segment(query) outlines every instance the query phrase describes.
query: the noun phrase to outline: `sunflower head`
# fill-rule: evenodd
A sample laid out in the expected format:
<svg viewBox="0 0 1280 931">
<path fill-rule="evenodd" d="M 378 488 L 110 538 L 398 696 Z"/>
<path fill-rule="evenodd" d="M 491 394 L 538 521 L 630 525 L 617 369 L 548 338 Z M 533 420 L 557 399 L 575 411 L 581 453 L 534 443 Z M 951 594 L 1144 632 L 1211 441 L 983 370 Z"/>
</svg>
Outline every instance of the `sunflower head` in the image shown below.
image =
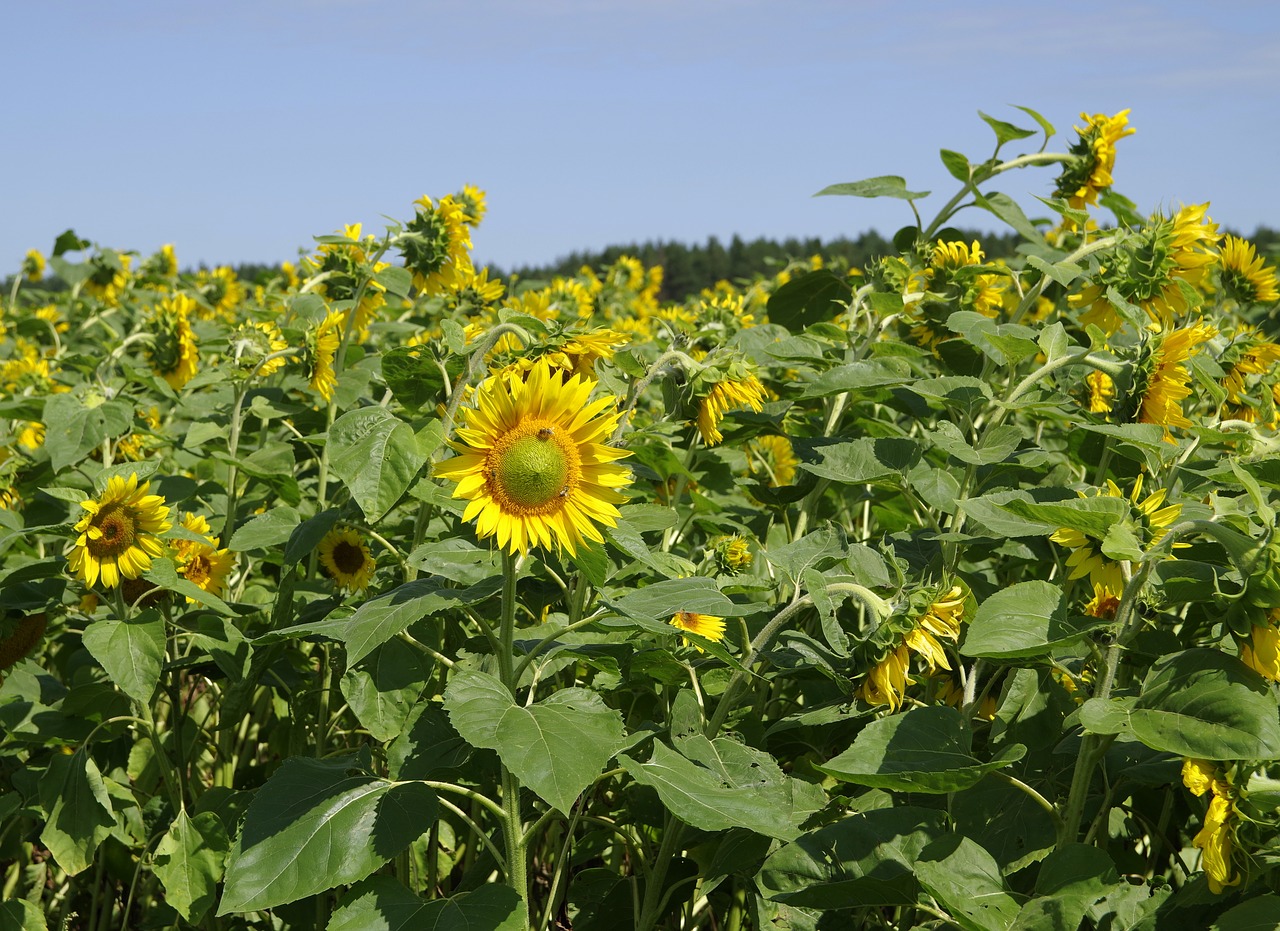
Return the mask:
<svg viewBox="0 0 1280 931">
<path fill-rule="evenodd" d="M 164 556 L 166 551 L 158 535 L 170 529 L 169 510 L 161 496 L 148 494 L 149 482 L 139 483 L 135 472 L 127 480 L 119 475 L 111 477 L 101 495 L 80 502 L 86 514 L 74 525 L 77 537 L 68 559 L 69 566 L 89 587 L 101 582 L 105 588 L 114 588 L 124 579 L 138 579 L 149 567 L 153 558 Z"/>
<path fill-rule="evenodd" d="M 329 531 L 322 539 L 318 547 L 320 563 L 339 589 L 350 591 L 363 591 L 370 585 L 376 566 L 366 543 L 356 529 L 349 527 L 340 527 Z"/>
<path fill-rule="evenodd" d="M 441 293 L 452 287 L 455 276 L 465 268 L 471 268 L 470 250 L 472 245 L 465 206 L 451 195 L 445 195 L 437 205 L 430 197 L 424 196 L 415 201 L 415 215 L 395 241 L 404 257 L 405 265 L 412 273 L 415 286 L 428 296 Z"/>
<path fill-rule="evenodd" d="M 346 313 L 331 310 L 319 324 L 308 330 L 305 338 L 303 359 L 307 369 L 309 386 L 326 402 L 331 400 L 337 384 L 334 361 L 342 340 L 342 335 L 346 320 Z"/>
<path fill-rule="evenodd" d="M 1054 196 L 1066 198 L 1070 206 L 1077 210 L 1096 204 L 1099 194 L 1109 189 L 1113 182 L 1112 173 L 1115 161 L 1115 145 L 1121 139 L 1136 132 L 1128 126 L 1128 115 L 1130 111 L 1126 109 L 1110 117 L 1103 114 L 1080 114 L 1086 125 L 1076 128 L 1079 137 L 1069 150 L 1075 158 L 1066 164 L 1056 183 Z"/>
<path fill-rule="evenodd" d="M 716 643 L 724 639 L 726 627 L 723 618 L 691 612 L 681 611 L 671 618 L 669 624 L 686 633 L 691 633 Z M 682 636 L 682 641 L 685 646 L 693 646 L 700 652 L 704 652 L 703 648 L 686 636 Z"/>
<path fill-rule="evenodd" d="M 184 293 L 162 299 L 150 315 L 149 324 L 153 338 L 148 351 L 149 360 L 154 372 L 164 378 L 171 387 L 178 391 L 196 375 L 199 353 L 195 337 L 189 322 L 189 316 L 197 307 L 196 303 Z"/>
<path fill-rule="evenodd" d="M 33 650 L 43 637 L 47 624 L 47 615 L 43 612 L 29 615 L 18 612 L 0 609 L 0 672 L 9 669 Z"/>
<path fill-rule="evenodd" d="M 722 572 L 732 575 L 736 575 L 752 566 L 754 559 L 748 540 L 740 535 L 734 535 L 721 537 L 714 541 L 712 547 L 712 552 L 717 568 Z"/>
<path fill-rule="evenodd" d="M 479 538 L 495 537 L 499 547 L 512 553 L 526 553 L 535 545 L 566 549 L 572 554 L 588 540 L 604 542 L 596 525 L 616 526 L 618 504 L 627 499 L 617 490 L 631 483 L 630 471 L 613 463 L 630 453 L 606 444 L 620 417 L 613 396 L 589 400 L 596 383 L 578 376 L 564 377 L 545 360 L 539 360 L 524 378 L 492 376 L 474 393 L 474 406 L 463 410 L 464 425 L 451 445 L 458 455 L 435 466 L 434 474 L 458 483 L 452 496 L 469 500 L 462 520 L 475 520 Z"/>
<path fill-rule="evenodd" d="M 29 282 L 38 283 L 43 279 L 46 267 L 46 260 L 42 253 L 37 250 L 33 249 L 26 252 L 21 268 L 21 273 Z"/>
<path fill-rule="evenodd" d="M 461 191 L 452 195 L 453 199 L 461 208 L 463 222 L 470 227 L 478 226 L 482 221 L 487 211 L 486 192 L 472 185 L 465 185 Z"/>
<path fill-rule="evenodd" d="M 1263 259 L 1257 255 L 1255 246 L 1242 238 L 1228 235 L 1224 240 L 1221 250 L 1221 278 L 1223 286 L 1228 295 L 1242 305 L 1275 303 L 1280 298 L 1280 290 L 1277 285 L 1276 268 L 1265 264 Z"/>
<path fill-rule="evenodd" d="M 204 303 L 197 306 L 196 315 L 202 319 L 215 318 L 229 322 L 235 319 L 236 308 L 245 299 L 246 290 L 233 268 L 226 266 L 221 266 L 211 270 L 202 270 L 197 273 L 195 286 Z"/>
</svg>

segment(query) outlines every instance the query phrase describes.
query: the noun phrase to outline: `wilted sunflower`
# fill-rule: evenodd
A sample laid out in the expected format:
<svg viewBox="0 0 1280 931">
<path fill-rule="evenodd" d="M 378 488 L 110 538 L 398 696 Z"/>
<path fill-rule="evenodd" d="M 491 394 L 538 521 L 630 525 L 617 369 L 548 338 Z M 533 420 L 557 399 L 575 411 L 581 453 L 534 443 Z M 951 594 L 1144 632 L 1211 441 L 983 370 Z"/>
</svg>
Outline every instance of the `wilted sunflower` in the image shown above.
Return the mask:
<svg viewBox="0 0 1280 931">
<path fill-rule="evenodd" d="M 68 558 L 69 567 L 90 587 L 100 581 L 104 587 L 114 588 L 124 579 L 137 579 L 150 567 L 151 560 L 165 555 L 166 550 L 157 535 L 169 529 L 172 523 L 166 519 L 169 511 L 161 496 L 148 494 L 149 482 L 138 484 L 138 476 L 134 472 L 127 480 L 119 476 L 111 477 L 104 492 L 98 498 L 82 500 L 81 506 L 87 513 L 73 528 L 79 535 Z"/>
<path fill-rule="evenodd" d="M 1213 761 L 1185 758 L 1182 772 L 1183 783 L 1195 796 L 1202 796 L 1207 792 L 1212 791 L 1210 802 L 1202 823 L 1202 828 L 1193 839 L 1192 844 L 1202 851 L 1201 865 L 1212 893 L 1221 894 L 1225 888 L 1239 884 L 1242 880 L 1233 863 L 1235 840 L 1235 828 L 1232 817 L 1234 810 L 1234 788 L 1226 774 Z"/>
<path fill-rule="evenodd" d="M 709 446 L 719 444 L 724 438 L 717 425 L 729 411 L 745 409 L 760 412 L 766 395 L 764 387 L 755 375 L 747 375 L 741 378 L 729 378 L 715 383 L 700 401 L 697 418 L 698 430 L 704 442 Z"/>
<path fill-rule="evenodd" d="M 1075 127 L 1080 138 L 1069 148 L 1076 159 L 1066 165 L 1059 178 L 1053 195 L 1067 198 L 1069 205 L 1078 210 L 1088 205 L 1096 205 L 1099 194 L 1109 189 L 1113 182 L 1112 173 L 1115 161 L 1115 143 L 1136 131 L 1127 125 L 1130 110 L 1126 109 L 1111 117 L 1101 114 L 1088 115 L 1082 112 L 1080 117 L 1086 121 L 1085 128 Z"/>
<path fill-rule="evenodd" d="M 1221 275 L 1223 284 L 1228 294 L 1241 304 L 1245 305 L 1276 302 L 1280 298 L 1275 267 L 1266 266 L 1262 258 L 1257 256 L 1255 246 L 1244 239 L 1228 235 L 1221 246 Z"/>
<path fill-rule="evenodd" d="M 219 549 L 219 538 L 212 535 L 210 526 L 204 516 L 187 513 L 181 523 L 185 529 L 203 537 L 203 541 L 180 539 L 173 540 L 174 560 L 180 575 L 201 589 L 216 596 L 221 596 L 228 576 L 234 563 L 234 555 L 226 549 Z M 187 596 L 187 602 L 195 602 L 193 598 Z"/>
<path fill-rule="evenodd" d="M 694 634 L 716 643 L 720 642 L 725 636 L 725 623 L 723 618 L 691 612 L 682 611 L 677 613 L 668 623 L 673 626 L 685 632 Z M 693 646 L 703 653 L 703 648 L 687 637 L 682 637 L 682 641 L 685 646 Z"/>
<path fill-rule="evenodd" d="M 350 591 L 364 591 L 370 584 L 376 565 L 367 545 L 357 531 L 350 527 L 340 527 L 329 531 L 322 539 L 318 547 L 320 563 L 338 588 Z"/>
<path fill-rule="evenodd" d="M 452 497 L 469 499 L 462 520 L 475 520 L 479 538 L 495 537 L 499 547 L 511 553 L 526 553 L 535 545 L 567 549 L 572 555 L 587 540 L 604 542 L 596 524 L 615 526 L 619 513 L 616 506 L 627 498 L 616 490 L 632 483 L 630 471 L 613 463 L 631 453 L 605 445 L 620 417 L 614 396 L 589 401 L 595 382 L 576 376 L 565 378 L 553 373 L 548 363 L 539 360 L 525 380 L 489 377 L 474 394 L 475 407 L 463 408 L 464 425 L 450 445 L 460 454 L 436 465 L 433 474 L 458 483 Z"/>
<path fill-rule="evenodd" d="M 149 323 L 154 338 L 147 352 L 153 369 L 174 389 L 178 390 L 187 384 L 196 374 L 199 355 L 195 337 L 189 323 L 189 316 L 197 307 L 196 302 L 184 294 L 178 294 L 164 299 L 152 312 Z"/>
<path fill-rule="evenodd" d="M 330 311 L 318 326 L 308 332 L 305 341 L 305 362 L 308 373 L 309 385 L 326 402 L 331 401 L 337 382 L 333 361 L 341 344 L 346 317 L 344 312 Z"/>
</svg>

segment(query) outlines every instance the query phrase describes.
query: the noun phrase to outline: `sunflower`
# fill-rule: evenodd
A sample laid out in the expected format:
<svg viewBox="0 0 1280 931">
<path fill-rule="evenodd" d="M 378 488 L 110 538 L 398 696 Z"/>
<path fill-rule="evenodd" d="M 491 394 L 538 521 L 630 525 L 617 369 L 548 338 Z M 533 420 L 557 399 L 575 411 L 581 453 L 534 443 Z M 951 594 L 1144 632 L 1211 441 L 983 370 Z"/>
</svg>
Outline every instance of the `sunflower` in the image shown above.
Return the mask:
<svg viewBox="0 0 1280 931">
<path fill-rule="evenodd" d="M 673 626 L 685 632 L 694 634 L 716 643 L 720 642 L 725 636 L 725 623 L 723 618 L 691 612 L 682 611 L 678 613 L 668 622 Z M 702 647 L 687 637 L 682 637 L 682 641 L 685 646 L 694 646 L 700 652 L 704 652 Z"/>
<path fill-rule="evenodd" d="M 415 218 L 406 224 L 404 233 L 398 237 L 397 244 L 403 254 L 406 267 L 412 272 L 414 285 L 428 297 L 453 289 L 456 276 L 465 269 L 471 269 L 470 250 L 472 246 L 467 218 L 467 206 L 450 195 L 444 196 L 437 205 L 426 195 L 415 201 Z"/>
<path fill-rule="evenodd" d="M 716 564 L 720 571 L 733 575 L 737 575 L 752 566 L 754 559 L 748 540 L 740 535 L 733 535 L 721 537 L 713 542 L 712 549 Z"/>
<path fill-rule="evenodd" d="M 24 421 L 18 433 L 17 440 L 18 445 L 32 451 L 39 449 L 45 443 L 46 429 L 44 424 L 38 421 Z"/>
<path fill-rule="evenodd" d="M 1272 303 L 1280 299 L 1280 291 L 1277 287 L 1276 268 L 1265 265 L 1262 258 L 1257 256 L 1255 246 L 1242 238 L 1227 235 L 1221 247 L 1221 273 L 1223 285 L 1228 294 L 1241 304 Z"/>
<path fill-rule="evenodd" d="M 1094 586 L 1095 596 L 1089 605 L 1103 611 L 1116 593 L 1123 591 L 1125 582 L 1120 564 L 1103 556 L 1101 541 L 1073 528 L 1059 528 L 1048 539 L 1072 550 L 1065 564 L 1071 570 L 1068 579 L 1088 577 Z M 1143 475 L 1139 474 L 1127 498 L 1130 503 L 1130 514 L 1139 529 L 1144 547 L 1149 549 L 1160 542 L 1181 513 L 1181 504 L 1164 506 L 1167 490 L 1161 487 L 1142 499 Z M 1101 497 L 1126 498 L 1125 493 L 1109 478 L 1104 488 L 1080 493 L 1080 497 Z"/>
<path fill-rule="evenodd" d="M 1099 370 L 1093 370 L 1085 379 L 1088 392 L 1088 410 L 1092 413 L 1109 413 L 1112 409 L 1112 400 L 1117 395 L 1113 379 L 1106 373 Z"/>
<path fill-rule="evenodd" d="M 90 587 L 100 581 L 105 588 L 114 588 L 124 579 L 137 579 L 150 567 L 151 560 L 165 555 L 166 549 L 157 536 L 170 528 L 171 522 L 166 519 L 169 511 L 161 496 L 148 494 L 149 481 L 139 485 L 137 473 L 132 473 L 127 480 L 120 476 L 111 477 L 104 492 L 98 498 L 82 500 L 81 506 L 87 513 L 73 528 L 79 535 L 68 558 L 69 567 Z"/>
<path fill-rule="evenodd" d="M 486 192 L 472 185 L 464 185 L 463 189 L 453 195 L 453 200 L 461 206 L 463 222 L 470 227 L 478 226 L 482 221 L 487 211 Z"/>
<path fill-rule="evenodd" d="M 996 317 L 1003 306 L 1007 280 L 1004 276 L 978 271 L 984 264 L 985 256 L 977 240 L 968 245 L 963 241 L 945 241 L 940 239 L 933 245 L 926 268 L 908 274 L 903 284 L 912 315 L 910 335 L 919 345 L 932 350 L 952 335 L 946 326 L 946 320 L 955 310 L 972 311 L 990 318 Z"/>
<path fill-rule="evenodd" d="M 434 474 L 457 483 L 452 496 L 469 500 L 462 520 L 475 520 L 479 538 L 495 536 L 499 547 L 511 553 L 526 553 L 535 545 L 567 549 L 573 555 L 586 540 L 604 542 L 596 524 L 615 526 L 619 514 L 616 505 L 627 499 L 618 490 L 632 482 L 630 471 L 613 463 L 631 453 L 604 445 L 620 419 L 614 396 L 589 401 L 596 382 L 576 376 L 565 378 L 553 373 L 549 364 L 540 360 L 525 380 L 490 377 L 476 390 L 473 407 L 463 409 L 466 424 L 450 446 L 460 454 L 435 466 Z"/>
<path fill-rule="evenodd" d="M 342 339 L 342 331 L 345 325 L 346 316 L 344 312 L 330 311 L 318 326 L 307 334 L 305 344 L 305 360 L 308 372 L 309 385 L 326 402 L 331 401 L 337 382 L 334 367 L 334 360 Z"/>
<path fill-rule="evenodd" d="M 221 596 L 228 576 L 234 563 L 234 556 L 226 549 L 218 549 L 219 538 L 211 535 L 209 524 L 203 516 L 187 512 L 181 523 L 184 528 L 203 537 L 203 541 L 178 539 L 173 542 L 174 561 L 181 575 L 201 589 L 216 596 Z M 193 598 L 187 596 L 187 602 L 195 602 Z"/>
<path fill-rule="evenodd" d="M 1192 393 L 1189 385 L 1190 375 L 1184 363 L 1199 350 L 1200 345 L 1216 335 L 1216 330 L 1208 324 L 1200 323 L 1178 329 L 1155 339 L 1152 355 L 1148 361 L 1145 381 L 1135 395 L 1138 400 L 1137 422 L 1190 428 L 1191 422 L 1183 412 L 1182 401 Z M 1166 428 L 1166 439 L 1172 439 Z"/>
<path fill-rule="evenodd" d="M 1234 811 L 1234 788 L 1229 779 L 1213 761 L 1186 758 L 1181 772 L 1184 784 L 1196 797 L 1212 792 L 1208 808 L 1202 822 L 1202 828 L 1192 840 L 1193 845 L 1202 851 L 1201 866 L 1204 870 L 1210 891 L 1215 894 L 1221 894 L 1225 888 L 1237 885 L 1242 881 L 1232 862 L 1235 843 L 1235 828 L 1231 817 Z"/>
<path fill-rule="evenodd" d="M 1268 614 L 1267 623 L 1263 625 L 1254 625 L 1251 629 L 1249 642 L 1240 646 L 1240 658 L 1242 662 L 1263 676 L 1273 681 L 1280 681 L 1280 629 L 1276 628 L 1280 620 L 1280 609 L 1272 609 Z"/>
<path fill-rule="evenodd" d="M 944 592 L 937 591 L 930 599 L 897 644 L 874 664 L 858 691 L 858 696 L 870 704 L 888 705 L 893 712 L 900 707 L 905 694 L 911 653 L 916 653 L 924 660 L 930 674 L 951 668 L 940 638 L 954 643 L 958 641 L 968 597 L 964 588 L 956 583 Z"/>
<path fill-rule="evenodd" d="M 765 474 L 771 487 L 779 487 L 793 484 L 799 463 L 789 439 L 781 435 L 763 435 L 755 438 L 749 443 L 746 452 L 749 469 L 754 473 L 761 472 Z"/>
<path fill-rule="evenodd" d="M 1113 182 L 1112 173 L 1115 160 L 1115 144 L 1122 138 L 1134 133 L 1134 129 L 1128 127 L 1128 115 L 1130 111 L 1126 109 L 1111 117 L 1101 114 L 1088 115 L 1082 112 L 1080 117 L 1086 121 L 1085 128 L 1075 127 L 1080 138 L 1071 146 L 1070 151 L 1076 158 L 1065 166 L 1057 181 L 1054 196 L 1065 197 L 1072 208 L 1079 210 L 1088 205 L 1096 205 L 1099 194 L 1109 189 Z"/>
<path fill-rule="evenodd" d="M 187 384 L 196 374 L 199 355 L 195 337 L 188 321 L 189 316 L 197 307 L 196 302 L 184 294 L 177 294 L 172 297 L 162 299 L 159 306 L 152 311 L 149 324 L 153 330 L 153 338 L 148 354 L 153 370 L 164 379 L 173 389 L 178 390 Z"/>
<path fill-rule="evenodd" d="M 1234 333 L 1231 341 L 1217 361 L 1226 373 L 1221 383 L 1227 394 L 1227 403 L 1240 406 L 1246 387 L 1246 376 L 1267 374 L 1280 359 L 1280 346 L 1270 340 L 1255 328 L 1246 326 Z"/>
<path fill-rule="evenodd" d="M 34 649 L 44 635 L 47 625 L 47 615 L 43 612 L 30 615 L 25 615 L 0 609 L 0 672 L 9 669 Z"/>
<path fill-rule="evenodd" d="M 204 305 L 197 305 L 196 314 L 200 319 L 218 318 L 228 322 L 234 320 L 236 307 L 245 299 L 245 289 L 234 269 L 228 266 L 221 266 L 211 270 L 202 270 L 198 272 L 195 281 L 195 287 L 205 301 Z"/>
<path fill-rule="evenodd" d="M 284 356 L 266 360 L 268 356 L 290 347 L 275 322 L 243 322 L 230 337 L 230 348 L 242 371 L 266 378 L 280 370 L 284 365 L 286 360 Z"/>
<path fill-rule="evenodd" d="M 26 252 L 22 266 L 22 274 L 30 283 L 38 283 L 43 279 L 46 268 L 46 260 L 42 253 L 37 250 L 33 249 Z"/>
<path fill-rule="evenodd" d="M 716 382 L 700 401 L 697 419 L 698 430 L 704 442 L 709 446 L 719 444 L 724 438 L 717 425 L 729 411 L 748 408 L 759 413 L 766 395 L 764 387 L 754 374 L 738 379 L 731 378 Z"/>
<path fill-rule="evenodd" d="M 350 527 L 340 527 L 329 531 L 321 540 L 318 547 L 320 563 L 338 588 L 350 591 L 362 591 L 369 587 L 376 565 L 365 541 L 355 529 Z"/>
</svg>

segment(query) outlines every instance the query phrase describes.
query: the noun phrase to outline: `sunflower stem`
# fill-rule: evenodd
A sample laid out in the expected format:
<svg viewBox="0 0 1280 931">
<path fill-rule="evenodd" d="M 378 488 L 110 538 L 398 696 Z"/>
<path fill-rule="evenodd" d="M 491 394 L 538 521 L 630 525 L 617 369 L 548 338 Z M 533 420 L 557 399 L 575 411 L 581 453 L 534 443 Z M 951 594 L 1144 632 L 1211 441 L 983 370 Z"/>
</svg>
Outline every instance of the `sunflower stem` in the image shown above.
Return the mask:
<svg viewBox="0 0 1280 931">
<path fill-rule="evenodd" d="M 506 859 L 506 872 L 508 883 L 520 896 L 521 928 L 528 928 L 530 911 L 524 829 L 520 801 L 520 782 L 502 760 L 501 770 L 502 800 L 505 816 L 502 821 Z M 515 554 L 503 549 L 503 584 L 497 661 L 501 680 L 515 699 L 517 687 L 513 658 L 513 649 L 516 608 L 516 585 L 518 570 Z"/>
</svg>

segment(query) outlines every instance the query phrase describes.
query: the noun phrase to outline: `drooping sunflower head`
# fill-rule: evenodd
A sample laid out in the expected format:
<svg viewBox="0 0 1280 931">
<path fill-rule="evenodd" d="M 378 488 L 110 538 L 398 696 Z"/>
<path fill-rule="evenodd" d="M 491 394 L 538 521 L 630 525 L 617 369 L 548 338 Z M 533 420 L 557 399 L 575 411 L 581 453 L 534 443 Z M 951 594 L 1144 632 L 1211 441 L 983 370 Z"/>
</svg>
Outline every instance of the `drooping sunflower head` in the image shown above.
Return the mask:
<svg viewBox="0 0 1280 931">
<path fill-rule="evenodd" d="M 307 370 L 309 385 L 326 402 L 331 400 L 337 384 L 337 379 L 334 368 L 334 361 L 342 340 L 342 334 L 347 314 L 331 310 L 318 325 L 308 330 L 304 346 L 304 360 Z"/>
<path fill-rule="evenodd" d="M 767 397 L 767 390 L 757 376 L 754 365 L 737 358 L 707 366 L 692 379 L 692 389 L 697 405 L 697 427 L 703 441 L 708 446 L 719 444 L 724 439 L 718 425 L 727 413 L 736 410 L 750 410 L 760 412 Z"/>
<path fill-rule="evenodd" d="M 789 485 L 794 482 L 799 462 L 790 440 L 784 435 L 762 435 L 754 438 L 748 445 L 746 450 L 748 467 L 752 473 L 762 475 L 771 487 L 779 487 Z"/>
<path fill-rule="evenodd" d="M 170 529 L 169 510 L 161 496 L 148 494 L 149 482 L 139 483 L 135 472 L 127 480 L 120 476 L 111 476 L 102 495 L 80 502 L 86 514 L 74 525 L 77 537 L 68 559 L 69 567 L 90 587 L 101 581 L 105 588 L 114 588 L 124 579 L 137 579 L 150 567 L 151 559 L 165 555 L 165 547 L 157 535 Z"/>
<path fill-rule="evenodd" d="M 473 185 L 465 185 L 461 191 L 454 194 L 452 199 L 461 206 L 463 222 L 470 227 L 476 227 L 481 223 L 487 211 L 486 192 Z"/>
<path fill-rule="evenodd" d="M 338 588 L 348 591 L 362 591 L 368 588 L 377 565 L 366 543 L 357 530 L 351 527 L 339 527 L 328 532 L 322 539 L 318 547 L 319 559 L 322 566 Z"/>
<path fill-rule="evenodd" d="M 474 394 L 474 406 L 463 410 L 464 423 L 451 445 L 458 455 L 435 466 L 434 474 L 458 483 L 452 497 L 468 500 L 462 520 L 475 520 L 479 538 L 494 537 L 499 547 L 511 553 L 526 553 L 535 546 L 568 550 L 572 554 L 587 541 L 604 542 L 597 525 L 615 526 L 619 513 L 616 506 L 627 498 L 617 490 L 631 483 L 631 471 L 614 463 L 631 453 L 606 445 L 620 418 L 615 397 L 590 398 L 596 382 L 579 376 L 563 377 L 542 359 L 530 369 L 525 379 L 490 376 Z"/>
<path fill-rule="evenodd" d="M 395 242 L 404 257 L 405 265 L 413 274 L 414 285 L 429 297 L 449 289 L 454 278 L 462 269 L 471 267 L 470 252 L 472 245 L 465 206 L 451 195 L 445 195 L 437 205 L 426 195 L 415 201 L 415 217 L 405 225 L 404 231 Z"/>
<path fill-rule="evenodd" d="M 726 627 L 723 618 L 691 612 L 680 611 L 668 622 L 673 626 L 685 632 L 694 634 L 716 643 L 724 639 Z M 693 646 L 700 652 L 704 652 L 703 648 L 686 636 L 681 639 L 685 646 Z"/>
<path fill-rule="evenodd" d="M 211 270 L 202 270 L 197 273 L 195 287 L 204 301 L 204 305 L 197 305 L 196 316 L 203 319 L 214 318 L 229 322 L 235 319 L 236 309 L 245 297 L 245 288 L 233 268 L 226 266 L 221 266 Z"/>
<path fill-rule="evenodd" d="M 278 326 L 274 322 L 256 321 L 243 323 L 231 334 L 229 347 L 240 372 L 247 376 L 267 377 L 282 369 L 286 360 L 285 356 L 269 359 L 271 355 L 289 348 L 288 344 Z"/>
<path fill-rule="evenodd" d="M 1276 268 L 1265 264 L 1264 260 L 1256 254 L 1256 246 L 1241 238 L 1228 235 L 1223 242 L 1220 255 L 1222 284 L 1228 295 L 1242 305 L 1263 304 L 1273 303 L 1280 299 L 1280 290 L 1277 285 Z"/>
<path fill-rule="evenodd" d="M 89 277 L 85 279 L 83 286 L 84 292 L 99 299 L 108 306 L 117 306 L 121 296 L 130 283 L 130 271 L 133 255 L 128 253 L 118 253 L 112 250 L 106 249 L 91 255 L 87 263 L 91 269 Z"/>
<path fill-rule="evenodd" d="M 1065 197 L 1072 208 L 1079 210 L 1088 205 L 1096 205 L 1099 194 L 1109 189 L 1113 183 L 1112 173 L 1115 162 L 1115 146 L 1118 140 L 1136 132 L 1127 125 L 1130 110 L 1126 109 L 1110 117 L 1103 114 L 1080 114 L 1086 124 L 1083 128 L 1075 127 L 1079 137 L 1069 151 L 1076 158 L 1065 166 L 1056 183 L 1054 197 Z"/>
<path fill-rule="evenodd" d="M 32 249 L 26 252 L 21 268 L 22 275 L 30 282 L 37 283 L 43 279 L 46 267 L 46 259 L 40 251 Z"/>
<path fill-rule="evenodd" d="M 189 316 L 197 307 L 195 301 L 185 294 L 176 294 L 162 299 L 159 305 L 150 313 L 149 324 L 153 338 L 148 350 L 149 360 L 155 373 L 161 376 L 174 390 L 179 390 L 196 375 L 199 353 L 195 337 L 189 322 Z"/>
<path fill-rule="evenodd" d="M 1191 427 L 1191 422 L 1184 413 L 1182 403 L 1191 393 L 1189 372 L 1186 366 L 1187 360 L 1200 350 L 1201 346 L 1216 335 L 1216 328 L 1203 322 L 1154 336 L 1147 343 L 1135 371 L 1134 388 L 1130 395 L 1132 419 L 1139 423 L 1150 423 L 1166 426 Z M 1171 436 L 1166 429 L 1166 438 L 1171 440 Z"/>
</svg>

